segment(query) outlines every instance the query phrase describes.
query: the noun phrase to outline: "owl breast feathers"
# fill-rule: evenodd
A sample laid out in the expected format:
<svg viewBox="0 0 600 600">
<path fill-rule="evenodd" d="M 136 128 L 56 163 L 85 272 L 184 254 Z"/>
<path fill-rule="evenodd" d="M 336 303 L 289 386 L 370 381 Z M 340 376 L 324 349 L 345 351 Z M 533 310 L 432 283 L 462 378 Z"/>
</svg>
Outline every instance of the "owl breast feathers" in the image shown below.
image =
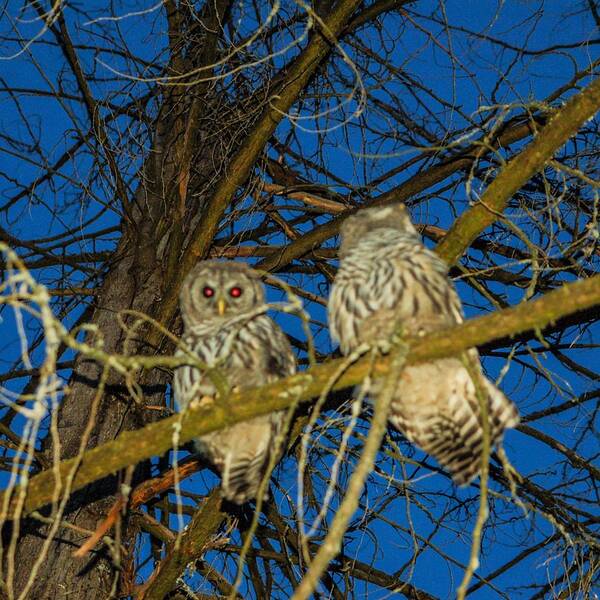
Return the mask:
<svg viewBox="0 0 600 600">
<path fill-rule="evenodd" d="M 183 341 L 189 350 L 209 368 L 216 368 L 225 378 L 229 387 L 241 389 L 262 385 L 295 372 L 296 361 L 287 337 L 265 312 L 264 289 L 256 273 L 243 263 L 203 261 L 193 269 L 183 283 L 180 299 L 180 304 L 184 327 Z M 284 414 L 280 411 L 252 419 L 200 437 L 195 440 L 198 450 L 216 466 L 222 477 L 222 493 L 227 500 L 240 504 L 256 497 L 261 480 L 265 474 L 271 457 L 278 454 L 277 441 L 282 435 Z M 216 396 L 216 387 L 206 372 L 191 366 L 183 366 L 176 370 L 173 385 L 175 401 L 182 410 L 196 399 Z"/>
<path fill-rule="evenodd" d="M 328 313 L 332 339 L 339 341 L 341 352 L 347 355 L 363 343 L 372 344 L 386 340 L 399 329 L 406 335 L 422 334 L 463 322 L 461 302 L 448 276 L 445 263 L 424 246 L 403 205 L 364 209 L 346 220 L 341 229 L 340 264 L 328 302 Z M 404 368 L 392 404 L 389 421 L 410 440 L 432 456 L 450 472 L 455 482 L 461 485 L 468 483 L 479 473 L 482 439 L 479 404 L 475 386 L 460 358 L 447 358 Z M 488 413 L 492 444 L 499 442 L 505 429 L 518 424 L 518 413 L 513 403 L 487 379 L 480 377 L 488 402 Z M 468 353 L 472 363 L 479 367 L 478 352 L 474 348 Z M 376 381 L 370 392 L 376 401 L 379 386 Z"/>
</svg>

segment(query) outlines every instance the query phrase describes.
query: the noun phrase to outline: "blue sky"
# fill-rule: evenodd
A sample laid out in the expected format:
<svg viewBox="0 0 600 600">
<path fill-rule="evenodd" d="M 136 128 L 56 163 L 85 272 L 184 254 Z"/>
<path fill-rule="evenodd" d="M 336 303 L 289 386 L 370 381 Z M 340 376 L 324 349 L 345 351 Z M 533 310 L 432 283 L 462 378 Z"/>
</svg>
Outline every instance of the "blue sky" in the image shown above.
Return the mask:
<svg viewBox="0 0 600 600">
<path fill-rule="evenodd" d="M 433 41 L 398 14 L 386 15 L 379 35 L 363 36 L 362 42 L 376 51 L 405 29 L 395 53 L 395 63 L 453 107 L 449 110 L 438 100 L 430 99 L 429 109 L 440 118 L 435 134 L 447 143 L 446 133 L 463 128 L 465 134 L 476 132 L 466 118 L 479 125 L 490 115 L 481 106 L 514 105 L 510 115 L 520 112 L 522 104 L 541 100 L 598 57 L 597 34 L 588 15 L 573 13 L 583 5 L 575 2 L 571 11 L 561 2 L 476 2 L 445 3 L 438 13 L 455 26 L 449 37 L 441 23 Z M 81 200 L 81 186 L 73 185 L 73 180 L 88 181 L 91 159 L 82 152 L 76 162 L 62 168 L 62 187 L 57 189 L 44 185 L 0 216 L 4 229 L 26 241 L 59 233 L 66 228 L 78 228 L 95 214 L 102 214 L 67 250 L 74 253 L 112 249 L 118 234 L 112 234 L 102 244 L 92 248 L 84 233 L 118 224 L 118 213 L 101 205 L 112 202 L 110 182 L 89 179 L 88 198 Z M 77 141 L 76 123 L 86 124 L 87 117 L 81 104 L 71 101 L 59 103 L 42 96 L 20 92 L 19 108 L 26 113 L 32 130 L 27 132 L 13 99 L 7 94 L 0 95 L 0 131 L 17 131 L 26 144 L 16 149 L 0 137 L 0 196 L 4 201 L 14 195 L 15 183 L 32 182 L 43 172 L 41 153 L 52 162 Z M 365 174 L 384 173 L 420 151 L 387 139 L 381 142 L 355 117 L 347 128 L 337 129 L 323 136 L 327 145 L 324 160 L 331 171 L 352 186 L 364 185 Z M 64 66 L 59 52 L 44 42 L 51 37 L 46 33 L 19 58 L 5 60 L 15 51 L 15 44 L 6 43 L 0 52 L 0 85 L 51 92 Z M 564 391 L 562 396 L 512 365 L 503 381 L 502 387 L 518 404 L 523 414 L 536 410 L 553 396 L 556 403 L 593 388 L 593 382 L 574 375 L 548 353 L 540 358 Z M 166 57 L 159 53 L 164 43 L 164 20 L 159 10 L 141 19 L 133 17 L 114 25 L 113 32 L 117 44 L 120 35 L 141 59 L 158 62 Z M 374 529 L 376 540 L 357 534 L 347 553 L 358 552 L 363 563 L 373 554 L 376 567 L 392 572 L 412 551 L 381 522 Z M 539 528 L 538 537 L 550 533 L 549 525 L 537 517 L 520 518 L 518 509 L 510 513 L 516 520 L 497 533 L 505 542 L 483 557 L 483 574 L 519 552 L 522 535 L 531 528 Z M 462 571 L 426 550 L 413 573 L 414 583 L 443 598 Z M 555 460 L 546 447 L 517 432 L 509 432 L 506 441 L 507 451 L 522 472 L 530 473 Z M 467 207 L 467 190 L 463 184 L 439 192 L 449 203 L 433 200 L 415 210 L 415 221 L 446 227 L 451 223 L 450 205 L 460 212 Z M 100 98 L 123 89 L 131 95 L 140 95 L 153 87 L 151 82 L 129 82 L 114 76 L 91 52 L 81 52 L 81 59 L 101 79 L 93 85 L 93 93 Z M 139 183 L 135 176 L 148 145 L 142 127 L 138 136 L 128 134 L 124 117 L 114 121 L 127 143 L 119 161 L 133 189 Z M 552 561 L 546 565 L 537 553 L 497 583 L 501 587 L 528 581 L 532 569 L 555 568 Z M 5 311 L 2 326 L 4 367 L 18 359 L 19 347 L 12 317 Z M 411 85 L 399 76 L 385 87 L 400 98 L 405 109 L 419 119 L 422 115 L 410 92 Z M 455 557 L 464 560 L 469 546 L 449 531 L 436 535 L 436 544 Z M 312 131 L 295 131 L 306 155 L 322 141 L 313 131 L 335 122 L 325 120 L 301 122 Z M 491 309 L 469 286 L 457 284 L 469 317 Z M 559 439 L 563 427 L 572 427 L 569 414 L 534 424 Z M 94 39 L 85 32 L 94 30 L 95 24 L 81 25 L 86 19 L 74 11 L 66 11 L 70 27 L 80 26 L 78 39 L 82 44 Z M 143 73 L 115 56 L 102 54 L 98 57 L 113 68 L 138 76 Z M 420 535 L 426 536 L 432 528 L 422 509 L 413 509 L 413 518 Z M 35 271 L 38 278 L 52 287 L 61 273 L 58 266 Z M 505 358 L 489 358 L 483 363 L 491 378 L 497 377 L 505 364 Z M 297 321 L 278 315 L 277 319 L 293 336 L 304 337 Z M 316 325 L 314 331 L 319 349 L 325 352 L 332 350 L 327 333 Z M 459 27 L 477 29 L 489 38 L 468 44 Z M 419 24 L 419 13 L 428 14 L 436 2 L 416 2 L 410 16 Z M 409 169 L 377 188 L 376 193 L 384 192 L 415 173 Z M 385 495 L 385 480 L 374 477 L 369 485 L 369 497 Z M 291 460 L 282 465 L 281 480 L 293 487 L 295 476 Z M 598 440 L 591 434 L 578 450 L 584 456 L 593 452 Z M 598 351 L 572 351 L 571 357 L 586 352 L 582 362 L 598 365 Z M 296 274 L 291 281 L 317 292 L 313 279 Z M 24 24 L 22 19 L 17 25 L 23 36 L 31 36 L 39 24 Z M 308 306 L 315 321 L 325 322 L 324 310 L 316 304 Z M 200 473 L 186 483 L 191 490 L 212 476 Z M 517 60 L 511 47 L 526 44 L 531 52 Z M 119 14 L 149 6 L 139 1 L 117 9 Z M 388 126 L 384 118 L 369 114 L 369 122 L 384 129 Z M 522 299 L 522 290 L 512 290 L 508 299 L 515 304 Z M 439 475 L 419 485 L 441 488 Z M 285 120 L 278 131 L 280 138 L 289 132 L 291 124 Z M 459 494 L 474 501 L 478 491 L 472 488 Z M 384 101 L 390 98 L 380 88 L 369 92 Z M 384 461 L 381 468 L 390 474 L 394 468 L 394 461 Z M 442 48 L 452 47 L 457 61 L 451 62 Z M 98 7 L 101 14 L 106 3 L 89 2 L 85 8 Z M 476 593 L 474 598 L 490 598 L 489 588 Z M 330 183 L 316 172 L 311 174 L 316 183 Z M 544 57 L 538 51 L 553 46 L 557 50 Z M 1 31 L 10 31 L 13 25 L 5 18 Z M 547 480 L 560 480 L 561 473 L 548 473 Z M 383 540 L 395 551 L 377 549 Z M 533 16 L 542 6 L 545 15 L 538 20 Z M 515 222 L 522 222 L 523 215 L 512 213 Z M 283 243 L 282 236 L 273 236 L 272 243 Z M 16 16 L 19 9 L 10 7 L 9 14 Z M 372 79 L 365 76 L 365 85 L 371 88 Z M 81 275 L 74 275 L 72 283 L 81 282 Z M 311 116 L 310 105 L 301 116 Z M 494 89 L 501 74 L 506 78 Z M 357 104 L 349 103 L 350 114 Z M 23 381 L 13 382 L 16 390 Z M 280 295 L 270 291 L 272 300 Z M 400 509 L 396 518 L 405 518 Z"/>
</svg>

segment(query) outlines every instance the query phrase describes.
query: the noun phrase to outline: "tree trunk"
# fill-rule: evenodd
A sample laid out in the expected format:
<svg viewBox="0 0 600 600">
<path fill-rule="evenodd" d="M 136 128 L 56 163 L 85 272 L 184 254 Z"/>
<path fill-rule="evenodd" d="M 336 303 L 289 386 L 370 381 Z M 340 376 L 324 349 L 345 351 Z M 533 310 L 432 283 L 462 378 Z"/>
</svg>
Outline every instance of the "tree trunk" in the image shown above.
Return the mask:
<svg viewBox="0 0 600 600">
<path fill-rule="evenodd" d="M 102 337 L 102 348 L 109 353 L 123 353 L 126 334 L 119 322 L 119 313 L 128 309 L 151 315 L 160 313 L 160 301 L 168 281 L 176 278 L 178 259 L 191 225 L 197 220 L 208 185 L 226 158 L 222 153 L 228 135 L 218 117 L 224 113 L 218 109 L 210 88 L 205 85 L 196 85 L 189 89 L 182 87 L 167 88 L 156 124 L 153 147 L 142 169 L 139 188 L 122 221 L 122 236 L 97 300 L 91 323 L 99 331 L 91 339 Z M 16 552 L 14 589 L 16 598 L 26 590 L 27 597 L 41 600 L 65 597 L 75 599 L 106 598 L 115 593 L 118 575 L 106 545 L 100 545 L 84 559 L 74 559 L 73 553 L 105 517 L 113 504 L 123 478 L 121 473 L 98 482 L 71 496 L 63 519 L 85 532 L 62 526 L 45 554 L 43 548 L 49 527 L 33 519 L 24 521 Z M 115 438 L 121 431 L 139 428 L 157 415 L 156 411 L 144 409 L 145 404 L 162 405 L 169 376 L 157 370 L 137 378 L 145 394 L 141 405 L 133 400 L 122 379 L 111 373 L 104 392 L 94 408 L 102 369 L 96 364 L 79 357 L 57 417 L 61 459 L 75 456 L 83 449 L 93 447 Z M 229 1 L 207 3 L 204 26 L 213 33 L 202 38 L 202 47 L 188 47 L 186 56 L 180 41 L 185 35 L 184 26 L 174 6 L 166 2 L 171 35 L 172 71 L 179 74 L 200 65 L 213 63 L 220 29 Z M 155 351 L 139 341 L 148 338 L 149 327 L 142 327 L 136 331 L 136 341 L 128 343 L 128 352 Z M 135 535 L 124 526 L 119 541 L 124 548 L 132 548 Z M 49 434 L 44 449 L 49 458 L 55 450 L 53 438 Z M 148 471 L 147 466 L 139 466 L 133 476 L 133 485 Z M 82 448 L 82 440 L 87 427 L 92 431 Z M 45 560 L 36 567 L 37 559 L 43 555 Z M 130 325 L 135 319 L 126 316 L 125 321 Z M 219 142 L 213 148 L 207 140 Z"/>
</svg>

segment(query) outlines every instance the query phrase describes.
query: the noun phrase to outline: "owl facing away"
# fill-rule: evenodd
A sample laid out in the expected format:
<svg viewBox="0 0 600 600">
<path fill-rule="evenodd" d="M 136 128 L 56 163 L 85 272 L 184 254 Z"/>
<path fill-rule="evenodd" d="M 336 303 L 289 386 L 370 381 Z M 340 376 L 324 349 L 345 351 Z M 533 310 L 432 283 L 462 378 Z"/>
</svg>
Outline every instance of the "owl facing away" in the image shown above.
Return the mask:
<svg viewBox="0 0 600 600">
<path fill-rule="evenodd" d="M 419 335 L 463 322 L 461 302 L 447 274 L 447 266 L 438 256 L 424 246 L 403 204 L 391 206 L 367 208 L 348 218 L 341 227 L 340 264 L 328 302 L 328 315 L 332 339 L 339 341 L 342 354 L 349 354 L 363 343 L 372 344 L 386 340 L 400 327 L 405 335 Z M 479 473 L 482 444 L 482 433 L 479 404 L 475 387 L 467 370 L 459 358 L 446 358 L 407 367 L 402 372 L 392 403 L 389 421 L 409 440 L 431 455 L 450 473 L 457 484 L 466 485 Z M 480 377 L 488 400 L 488 413 L 492 445 L 500 441 L 506 428 L 514 427 L 518 422 L 518 413 L 514 404 L 488 380 Z M 479 357 L 475 348 L 467 352 L 479 369 Z M 376 381 L 370 391 L 376 402 L 378 386 Z"/>
<path fill-rule="evenodd" d="M 286 335 L 264 311 L 265 301 L 264 287 L 255 271 L 245 264 L 236 262 L 202 261 L 190 272 L 184 281 L 180 295 L 180 307 L 184 325 L 183 342 L 208 367 L 215 367 L 225 377 L 230 388 L 241 389 L 259 386 L 293 374 L 296 369 L 295 357 Z M 228 500 L 240 505 L 255 497 L 276 445 L 276 439 L 282 432 L 284 413 L 280 411 L 255 418 L 197 438 L 195 443 L 199 451 L 216 466 L 222 477 L 222 494 Z M 183 366 L 176 370 L 173 385 L 175 401 L 181 411 L 195 399 L 216 396 L 216 388 L 209 376 L 195 367 Z"/>
</svg>

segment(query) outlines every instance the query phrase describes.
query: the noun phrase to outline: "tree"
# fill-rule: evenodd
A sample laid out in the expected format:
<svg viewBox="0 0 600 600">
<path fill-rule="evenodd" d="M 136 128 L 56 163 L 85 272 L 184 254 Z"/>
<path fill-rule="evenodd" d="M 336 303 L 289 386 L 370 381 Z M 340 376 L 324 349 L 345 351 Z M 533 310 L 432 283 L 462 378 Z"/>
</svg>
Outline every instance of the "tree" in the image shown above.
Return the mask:
<svg viewBox="0 0 600 600">
<path fill-rule="evenodd" d="M 394 592 L 410 599 L 479 592 L 482 597 L 588 597 L 597 581 L 598 492 L 596 371 L 592 362 L 598 303 L 598 124 L 593 118 L 600 105 L 592 31 L 600 20 L 594 1 L 542 6 L 513 1 L 464 13 L 443 3 L 399 0 L 248 3 L 225 0 L 71 5 L 60 1 L 4 10 L 1 132 L 4 254 L 3 318 L 7 332 L 1 428 L 4 477 L 2 584 L 8 598 L 201 597 L 342 597 Z M 514 473 L 501 454 L 491 456 L 489 481 L 459 491 L 431 460 L 384 426 L 385 415 L 353 400 L 352 387 L 372 371 L 395 374 L 397 356 L 364 357 L 352 365 L 333 359 L 323 309 L 336 265 L 336 234 L 342 219 L 364 205 L 405 201 L 426 238 L 448 262 L 470 316 L 483 319 L 423 340 L 408 340 L 407 361 L 454 353 L 478 344 L 487 370 L 518 403 L 524 422 L 506 441 Z M 281 311 L 278 316 L 308 370 L 296 379 L 255 392 L 236 393 L 211 410 L 171 416 L 170 383 L 178 334 L 177 297 L 182 278 L 198 260 L 210 256 L 248 260 L 267 273 L 273 301 L 304 302 L 304 319 Z M 221 505 L 216 479 L 185 443 L 202 431 L 284 405 L 294 409 L 287 455 L 272 475 L 270 501 L 242 509 Z"/>
</svg>

